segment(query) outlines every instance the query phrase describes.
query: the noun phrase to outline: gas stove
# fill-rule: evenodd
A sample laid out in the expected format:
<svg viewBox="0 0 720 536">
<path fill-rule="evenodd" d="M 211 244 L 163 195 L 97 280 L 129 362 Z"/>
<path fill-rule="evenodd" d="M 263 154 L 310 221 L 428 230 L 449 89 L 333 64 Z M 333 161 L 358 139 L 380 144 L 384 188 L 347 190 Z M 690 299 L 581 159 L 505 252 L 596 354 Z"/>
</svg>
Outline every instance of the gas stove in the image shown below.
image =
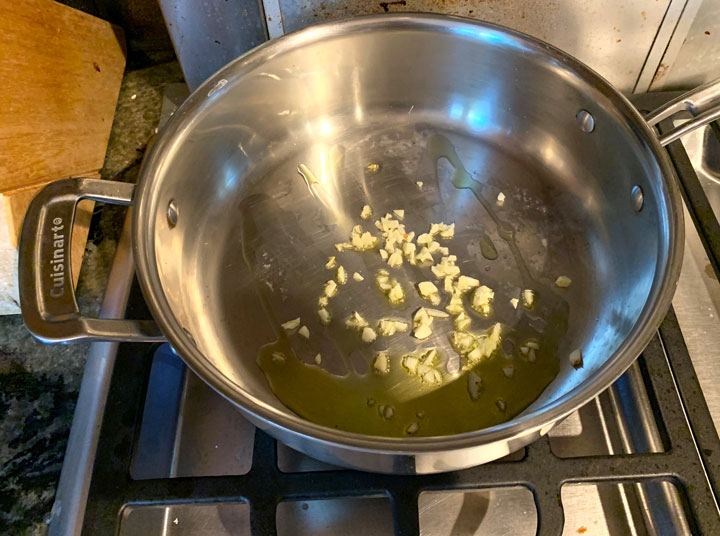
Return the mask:
<svg viewBox="0 0 720 536">
<path fill-rule="evenodd" d="M 319 462 L 282 445 L 251 425 L 237 410 L 190 371 L 168 345 L 93 343 L 90 351 L 50 525 L 50 534 L 334 535 L 569 534 L 720 534 L 718 499 L 720 488 L 720 373 L 713 361 L 720 345 L 720 223 L 720 143 L 716 124 L 667 148 L 679 176 L 687 209 L 685 260 L 673 307 L 643 354 L 616 383 L 590 403 L 568 417 L 541 440 L 496 462 L 457 472 L 420 476 L 395 476 L 351 471 Z M 103 316 L 149 317 L 133 275 L 128 228 L 120 241 L 102 311 Z M 649 94 L 633 99 L 640 110 L 651 110 L 674 95 Z M 177 91 L 165 97 L 167 110 L 184 96 Z"/>
</svg>

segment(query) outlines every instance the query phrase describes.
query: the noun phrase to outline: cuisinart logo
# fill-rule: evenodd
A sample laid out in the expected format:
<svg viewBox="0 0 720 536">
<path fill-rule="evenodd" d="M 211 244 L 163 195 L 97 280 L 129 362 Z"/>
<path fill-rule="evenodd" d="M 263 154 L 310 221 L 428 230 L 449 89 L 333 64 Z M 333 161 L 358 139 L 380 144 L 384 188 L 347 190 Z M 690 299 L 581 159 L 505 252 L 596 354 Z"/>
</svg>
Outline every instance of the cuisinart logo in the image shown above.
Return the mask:
<svg viewBox="0 0 720 536">
<path fill-rule="evenodd" d="M 64 227 L 62 218 L 57 217 L 52 220 L 53 227 L 51 226 L 53 247 L 53 253 L 50 262 L 52 270 L 49 275 L 52 280 L 52 286 L 50 290 L 50 296 L 54 298 L 59 298 L 64 295 L 65 279 L 65 242 Z"/>
</svg>

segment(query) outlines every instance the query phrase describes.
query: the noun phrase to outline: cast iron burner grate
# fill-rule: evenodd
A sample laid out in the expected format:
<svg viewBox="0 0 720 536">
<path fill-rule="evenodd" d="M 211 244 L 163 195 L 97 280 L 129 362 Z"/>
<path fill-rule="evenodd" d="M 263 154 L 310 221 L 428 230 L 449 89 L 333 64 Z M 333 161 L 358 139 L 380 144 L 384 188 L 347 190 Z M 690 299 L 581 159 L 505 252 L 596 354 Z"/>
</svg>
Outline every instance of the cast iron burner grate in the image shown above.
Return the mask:
<svg viewBox="0 0 720 536">
<path fill-rule="evenodd" d="M 562 534 L 564 519 L 559 490 L 567 483 L 633 483 L 670 482 L 676 486 L 692 534 L 720 534 L 720 515 L 717 502 L 720 479 L 720 443 L 674 313 L 672 309 L 638 361 L 664 446 L 664 452 L 561 458 L 552 453 L 547 436 L 524 449 L 524 455 L 461 471 L 423 476 L 396 476 L 345 470 L 331 470 L 308 473 L 283 473 L 277 466 L 277 442 L 257 429 L 250 472 L 239 476 L 212 476 L 133 480 L 129 474 L 154 353 L 155 345 L 122 344 L 119 348 L 103 421 L 83 525 L 85 534 L 117 534 L 124 507 L 131 505 L 205 504 L 246 502 L 249 506 L 252 535 L 276 535 L 276 511 L 281 501 L 384 496 L 390 499 L 395 535 L 415 535 L 420 533 L 418 499 L 422 491 L 486 489 L 521 485 L 532 491 L 537 509 L 539 534 Z M 684 196 L 716 274 L 720 276 L 720 227 L 682 145 L 675 142 L 667 149 L 680 177 Z M 145 308 L 138 289 L 134 284 L 128 314 L 135 317 Z M 640 108 L 654 109 L 659 103 L 651 94 L 635 101 Z"/>
</svg>

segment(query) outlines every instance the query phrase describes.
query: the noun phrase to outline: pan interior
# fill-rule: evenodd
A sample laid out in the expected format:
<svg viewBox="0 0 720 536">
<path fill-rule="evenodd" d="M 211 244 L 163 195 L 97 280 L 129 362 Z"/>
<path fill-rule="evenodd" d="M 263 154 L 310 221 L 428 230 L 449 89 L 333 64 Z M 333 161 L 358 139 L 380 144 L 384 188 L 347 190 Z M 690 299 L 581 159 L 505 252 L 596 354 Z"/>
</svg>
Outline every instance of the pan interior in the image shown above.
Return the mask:
<svg viewBox="0 0 720 536">
<path fill-rule="evenodd" d="M 347 334 L 342 321 L 355 309 L 373 321 L 390 316 L 410 322 L 413 311 L 429 304 L 418 297 L 411 284 L 434 279 L 429 270 L 404 265 L 393 271 L 408 295 L 404 306 L 392 309 L 372 281 L 383 263 L 376 251 L 336 253 L 333 244 L 346 241 L 355 223 L 378 235 L 371 221 L 395 209 L 404 209 L 407 229 L 425 233 L 432 222 L 456 223 L 456 236 L 446 243 L 463 271 L 496 291 L 490 318 L 473 315 L 473 331 L 481 331 L 500 321 L 506 343 L 483 379 L 492 399 L 478 411 L 474 427 L 490 426 L 530 408 L 545 407 L 599 371 L 636 325 L 668 249 L 667 209 L 659 170 L 639 135 L 607 94 L 533 45 L 497 30 L 453 31 L 441 31 L 431 26 L 411 29 L 385 28 L 301 40 L 259 61 L 233 66 L 215 77 L 222 81 L 169 147 L 155 177 L 156 200 L 150 222 L 158 271 L 168 305 L 211 369 L 237 387 L 235 401 L 242 405 L 250 396 L 285 414 L 293 413 L 274 395 L 257 361 L 261 348 L 283 336 L 278 324 L 299 316 L 310 331 L 310 339 L 291 336 L 293 351 L 312 368 L 316 353 L 322 354 L 322 367 L 335 374 L 364 373 L 378 349 L 398 356 L 419 346 L 408 333 L 365 344 Z M 331 254 L 350 272 L 360 272 L 366 281 L 349 281 L 330 304 L 334 323 L 322 327 L 316 313 L 323 284 L 335 274 L 323 266 Z M 423 347 L 437 347 L 443 365 L 456 354 L 448 342 L 452 322 L 438 320 Z M 538 335 L 547 342 L 537 363 L 528 363 L 519 350 L 524 337 Z M 532 311 L 510 304 L 527 287 L 538 297 Z M 575 348 L 583 348 L 584 367 L 575 371 L 567 358 Z M 304 163 L 320 182 L 315 191 L 296 169 Z M 594 130 L 585 133 L 577 116 L 582 109 L 593 115 Z M 167 225 L 166 207 L 173 199 L 179 212 L 177 226 Z M 645 195 L 642 210 L 635 211 L 631 191 L 637 184 Z M 403 380 L 392 388 L 410 398 L 418 396 Z M 462 413 L 447 417 L 451 434 L 466 418 Z M 564 290 L 553 284 L 560 274 L 570 277 L 573 285 Z M 461 188 L 452 178 L 463 168 L 471 181 Z M 359 219 L 365 203 L 375 210 L 372 220 Z M 495 404 L 500 392 L 506 404 L 505 413 Z M 502 369 L 509 366 L 517 373 L 508 379 Z M 367 394 L 354 402 L 365 407 Z"/>
</svg>

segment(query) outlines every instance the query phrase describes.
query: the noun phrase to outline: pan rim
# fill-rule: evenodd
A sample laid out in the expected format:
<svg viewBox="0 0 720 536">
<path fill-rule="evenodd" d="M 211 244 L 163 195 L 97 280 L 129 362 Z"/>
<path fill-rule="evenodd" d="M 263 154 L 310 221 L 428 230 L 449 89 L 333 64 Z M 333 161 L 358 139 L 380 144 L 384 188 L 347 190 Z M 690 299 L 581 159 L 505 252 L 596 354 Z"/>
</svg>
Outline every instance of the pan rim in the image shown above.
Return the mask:
<svg viewBox="0 0 720 536">
<path fill-rule="evenodd" d="M 498 25 L 447 15 L 401 13 L 365 16 L 309 27 L 260 45 L 225 66 L 197 88 L 171 119 L 158 137 L 143 165 L 135 194 L 136 207 L 133 213 L 133 245 L 138 279 L 151 312 L 172 345 L 184 359 L 188 366 L 222 396 L 252 417 L 299 439 L 306 438 L 349 450 L 400 455 L 410 455 L 464 449 L 530 435 L 534 431 L 547 432 L 553 424 L 594 398 L 620 376 L 635 360 L 652 338 L 670 306 L 682 264 L 684 236 L 680 194 L 669 159 L 654 133 L 631 103 L 607 81 L 575 58 L 541 40 Z M 183 132 L 188 129 L 197 113 L 213 102 L 209 97 L 220 81 L 238 77 L 256 65 L 292 48 L 324 39 L 360 31 L 378 31 L 383 29 L 402 29 L 436 31 L 450 33 L 488 31 L 501 33 L 518 45 L 549 56 L 569 72 L 584 79 L 609 99 L 647 148 L 659 167 L 668 215 L 668 237 L 665 260 L 661 259 L 647 300 L 631 331 L 595 375 L 548 404 L 501 424 L 470 432 L 446 436 L 403 438 L 375 436 L 343 431 L 313 423 L 291 413 L 282 413 L 243 390 L 208 363 L 175 319 L 165 298 L 154 256 L 153 203 L 158 186 L 158 168 Z"/>
</svg>

